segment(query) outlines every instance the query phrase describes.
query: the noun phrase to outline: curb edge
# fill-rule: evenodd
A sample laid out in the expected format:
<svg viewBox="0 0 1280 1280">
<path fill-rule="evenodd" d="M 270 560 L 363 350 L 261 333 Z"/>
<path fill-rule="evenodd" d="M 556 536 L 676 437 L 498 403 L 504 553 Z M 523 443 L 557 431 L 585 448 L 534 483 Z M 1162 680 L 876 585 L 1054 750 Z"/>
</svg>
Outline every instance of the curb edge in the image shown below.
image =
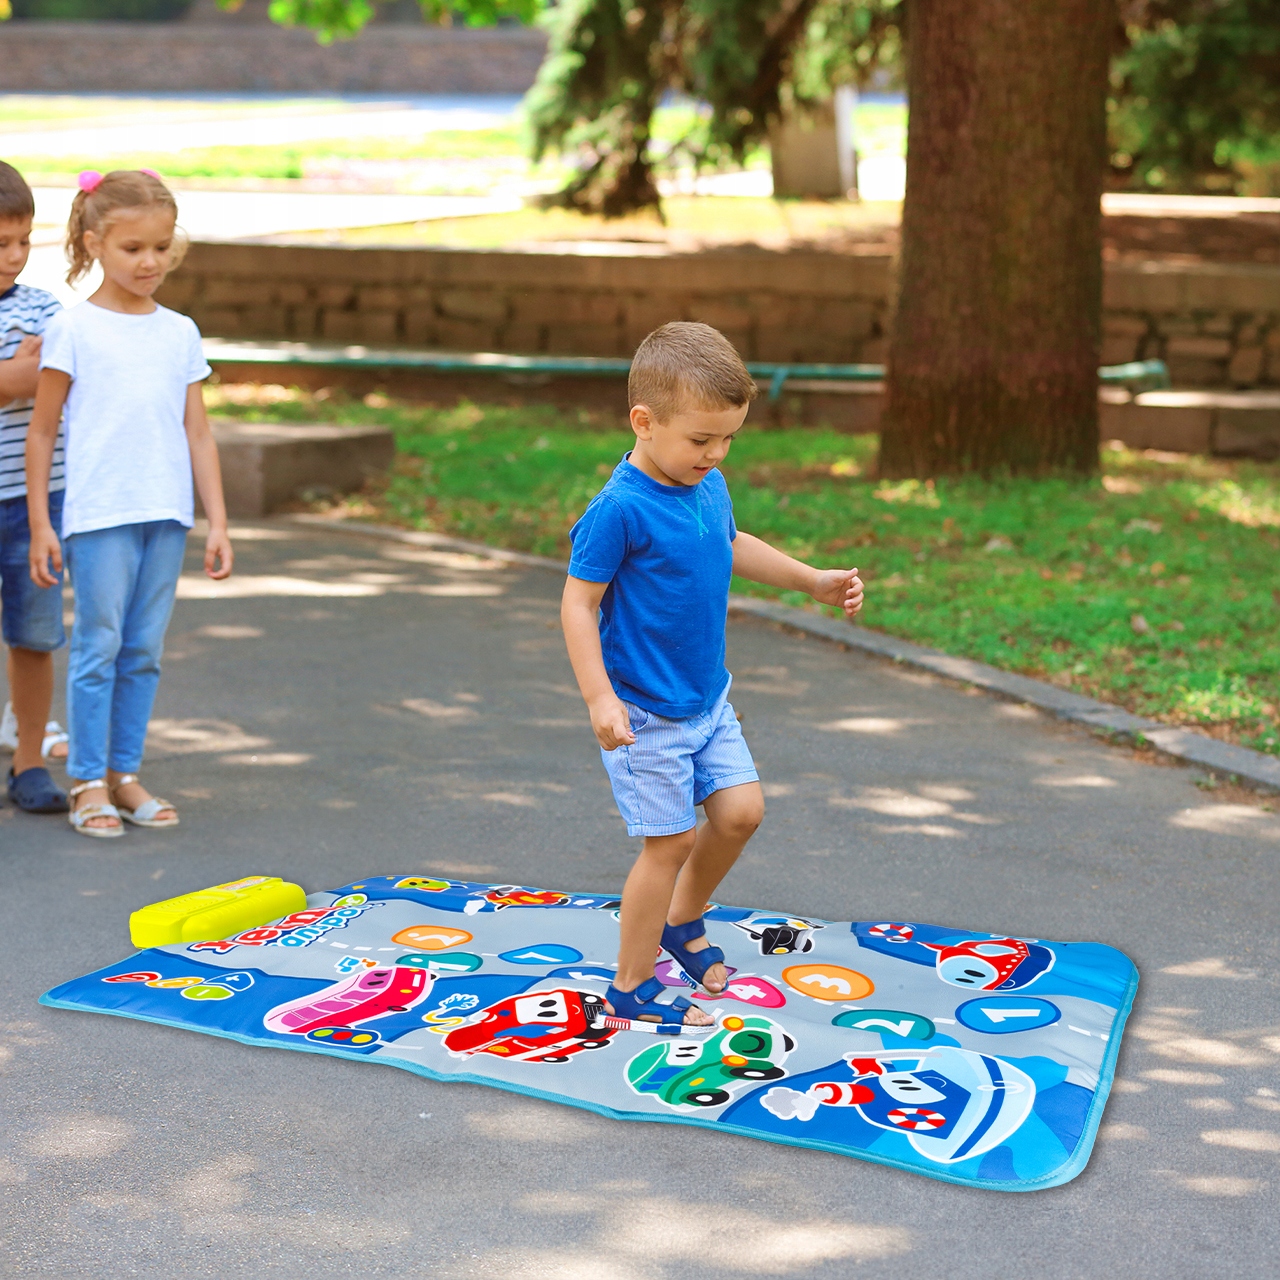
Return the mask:
<svg viewBox="0 0 1280 1280">
<path fill-rule="evenodd" d="M 1059 718 L 1133 740 L 1143 740 L 1169 756 L 1248 783 L 1256 788 L 1280 790 L 1280 760 L 1251 749 L 1221 742 L 1197 731 L 1168 725 L 1132 714 L 1120 707 L 1075 694 L 1039 680 L 1009 672 L 828 617 L 760 598 L 732 594 L 729 612 L 755 616 L 787 628 L 975 686 L 995 695 L 1035 706 Z"/>
<path fill-rule="evenodd" d="M 1245 783 L 1257 789 L 1280 791 L 1280 758 L 1217 740 L 1195 730 L 1171 726 L 1133 714 L 1120 707 L 1067 691 L 1048 683 L 897 638 L 863 627 L 768 599 L 732 593 L 728 612 L 751 616 L 855 650 L 978 687 L 991 694 L 1037 707 L 1065 720 L 1134 741 L 1145 741 L 1172 758 Z M 301 514 L 274 517 L 306 528 L 467 552 L 495 560 L 564 572 L 568 564 L 556 559 L 507 550 L 445 535 Z"/>
</svg>

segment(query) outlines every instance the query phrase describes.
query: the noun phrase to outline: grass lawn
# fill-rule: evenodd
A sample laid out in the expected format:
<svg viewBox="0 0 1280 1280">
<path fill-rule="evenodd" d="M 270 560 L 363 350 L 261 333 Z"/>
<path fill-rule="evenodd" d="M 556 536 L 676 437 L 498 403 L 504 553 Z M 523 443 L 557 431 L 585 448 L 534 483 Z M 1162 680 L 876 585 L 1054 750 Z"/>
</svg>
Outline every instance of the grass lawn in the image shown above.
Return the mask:
<svg viewBox="0 0 1280 1280">
<path fill-rule="evenodd" d="M 32 181 L 65 179 L 85 169 L 156 167 L 169 179 L 270 180 L 316 178 L 379 181 L 422 192 L 487 193 L 495 182 L 520 178 L 558 184 L 567 176 L 566 162 L 551 156 L 536 168 L 529 163 L 526 130 L 518 115 L 498 126 L 473 130 L 438 130 L 397 135 L 376 134 L 377 113 L 370 115 L 371 135 L 312 139 L 293 143 L 194 147 L 172 152 L 122 152 L 74 156 L 40 154 L 6 156 Z M 166 123 L 172 119 L 293 115 L 323 115 L 344 109 L 337 99 L 204 102 L 174 98 L 87 98 L 0 94 L 0 117 L 6 126 L 120 124 L 155 107 Z M 898 104 L 869 103 L 860 105 L 856 119 L 857 142 L 862 153 L 905 153 L 906 107 Z M 662 158 L 682 140 L 700 135 L 703 112 L 692 103 L 678 102 L 658 108 L 653 123 L 654 151 Z M 768 167 L 767 148 L 756 148 L 747 160 L 747 168 Z M 668 166 L 660 159 L 658 169 L 665 174 Z"/>
<path fill-rule="evenodd" d="M 805 242 L 820 242 L 828 247 L 845 239 L 870 241 L 882 247 L 886 234 L 896 231 L 900 206 L 895 202 L 846 202 L 755 197 L 672 196 L 663 199 L 665 224 L 649 211 L 611 220 L 566 209 L 528 207 L 512 212 L 343 230 L 339 237 L 342 244 L 390 245 L 395 244 L 432 245 L 473 248 L 495 248 L 528 243 L 582 240 L 667 243 L 683 248 L 749 243 L 778 248 Z M 333 236 L 327 232 L 314 235 L 332 242 Z M 306 242 L 307 233 L 290 238 Z"/>
<path fill-rule="evenodd" d="M 12 163 L 38 183 L 40 176 L 65 177 L 88 167 L 105 171 L 115 168 L 159 167 L 166 178 L 293 179 L 342 175 L 342 166 L 357 162 L 423 166 L 445 163 L 488 162 L 510 170 L 514 166 L 522 174 L 528 167 L 516 125 L 474 130 L 441 130 L 408 137 L 380 136 L 315 139 L 267 146 L 233 145 L 190 148 L 164 153 L 124 152 L 102 156 L 49 155 L 12 158 Z M 482 184 L 486 173 L 480 172 L 474 180 Z"/>
<path fill-rule="evenodd" d="M 278 96 L 206 94 L 150 93 L 92 94 L 0 93 L 0 119 L 6 127 L 77 126 L 102 126 L 141 117 L 204 119 L 223 117 L 323 114 L 349 109 L 341 98 L 314 95 Z"/>
<path fill-rule="evenodd" d="M 825 566 L 857 564 L 868 584 L 865 625 L 948 651 L 1035 676 L 1170 723 L 1192 725 L 1225 739 L 1280 755 L 1280 466 L 1104 449 L 1101 479 L 880 481 L 873 478 L 876 438 L 809 429 L 766 431 L 747 427 L 723 466 L 740 527 Z M 380 422 L 396 429 L 400 452 L 392 476 L 337 508 L 352 517 L 433 530 L 545 555 L 568 556 L 568 530 L 629 445 L 630 435 L 597 420 L 544 408 L 405 406 L 375 395 L 362 402 L 273 388 L 210 388 L 214 413 L 284 421 Z M 734 589 L 768 595 L 781 594 L 738 580 Z"/>
</svg>

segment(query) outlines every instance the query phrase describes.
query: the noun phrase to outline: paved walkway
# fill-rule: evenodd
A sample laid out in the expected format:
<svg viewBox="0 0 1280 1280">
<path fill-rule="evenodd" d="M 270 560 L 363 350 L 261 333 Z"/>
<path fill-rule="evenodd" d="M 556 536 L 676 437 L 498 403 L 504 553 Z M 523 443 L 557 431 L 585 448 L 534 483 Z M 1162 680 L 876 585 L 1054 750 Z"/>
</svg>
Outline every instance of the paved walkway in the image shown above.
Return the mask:
<svg viewBox="0 0 1280 1280">
<path fill-rule="evenodd" d="M 1197 790 L 1186 770 L 1148 765 L 1035 713 L 749 621 L 729 629 L 735 696 L 770 794 L 767 823 L 721 892 L 724 901 L 838 918 L 916 918 L 1026 936 L 1106 940 L 1137 960 L 1144 983 L 1092 1165 L 1070 1186 L 1021 1197 L 965 1190 L 844 1158 L 670 1126 L 628 1124 L 467 1084 L 443 1085 L 361 1063 L 256 1049 L 152 1025 L 45 1009 L 34 1002 L 44 988 L 126 954 L 128 912 L 143 902 L 252 872 L 277 872 L 315 890 L 391 870 L 615 891 L 631 856 L 573 685 L 557 624 L 558 576 L 434 551 L 265 523 L 240 533 L 240 574 L 221 592 L 191 575 L 175 614 L 146 777 L 183 806 L 183 828 L 94 844 L 61 823 L 0 810 L 0 859 L 8 885 L 0 925 L 6 983 L 0 991 L 0 1274 L 19 1276 L 403 1276 L 633 1280 L 734 1280 L 746 1276 L 1071 1280 L 1117 1273 L 1196 1280 L 1270 1275 L 1280 1234 L 1280 1000 L 1276 927 L 1280 817 Z"/>
</svg>

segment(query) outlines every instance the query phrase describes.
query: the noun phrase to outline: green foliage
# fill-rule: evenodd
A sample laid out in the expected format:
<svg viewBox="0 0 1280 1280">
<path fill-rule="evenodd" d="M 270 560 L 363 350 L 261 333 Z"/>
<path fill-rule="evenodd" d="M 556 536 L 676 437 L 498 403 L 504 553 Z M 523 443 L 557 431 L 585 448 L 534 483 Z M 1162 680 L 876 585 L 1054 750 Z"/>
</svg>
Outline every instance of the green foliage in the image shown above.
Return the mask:
<svg viewBox="0 0 1280 1280">
<path fill-rule="evenodd" d="M 906 8 L 904 0 L 820 0 L 810 17 L 793 63 L 792 81 L 797 99 L 812 100 L 824 98 L 833 86 L 848 84 L 861 89 L 887 73 L 892 79 L 900 75 L 903 57 Z"/>
<path fill-rule="evenodd" d="M 287 26 L 306 26 L 315 30 L 319 41 L 324 44 L 358 35 L 375 14 L 376 0 L 271 0 L 269 11 L 272 21 Z M 456 18 L 471 26 L 490 26 L 508 18 L 531 24 L 535 20 L 541 8 L 540 0 L 419 0 L 423 14 L 428 20 L 448 24 Z M 242 6 L 243 0 L 218 0 L 219 7 L 232 11 Z M 44 4 L 61 0 L 38 0 Z"/>
<path fill-rule="evenodd" d="M 309 166 L 346 160 L 376 161 L 507 160 L 521 156 L 517 128 L 513 126 L 479 130 L 442 130 L 413 138 L 343 137 L 264 146 L 221 146 L 189 148 L 166 154 L 161 161 L 162 175 L 168 179 L 186 177 L 296 179 L 309 176 Z M 75 174 L 86 168 L 137 168 L 156 165 L 155 152 L 105 154 L 100 151 L 92 155 L 74 156 L 49 155 L 13 156 L 11 160 L 22 172 L 30 174 Z"/>
<path fill-rule="evenodd" d="M 316 30 L 319 43 L 330 44 L 336 38 L 351 38 L 358 34 L 374 15 L 375 9 L 369 0 L 271 0 L 268 11 L 271 20 L 285 26 L 307 26 Z M 241 0 L 219 0 L 220 7 L 232 10 L 240 7 Z"/>
<path fill-rule="evenodd" d="M 673 78 L 680 0 L 651 0 L 644 8 L 625 0 L 567 0 L 549 16 L 549 51 L 526 103 L 536 161 L 549 149 L 574 152 L 580 157 L 581 169 L 561 194 L 560 201 L 572 207 L 612 216 L 636 209 L 660 206 L 659 195 L 651 173 L 650 145 L 653 115 L 661 96 Z"/>
<path fill-rule="evenodd" d="M 419 0 L 420 8 L 427 19 L 444 24 L 452 23 L 456 19 L 470 27 L 486 27 L 513 20 L 530 26 L 536 21 L 543 7 L 541 0 L 463 0 L 462 4 L 454 0 Z"/>
<path fill-rule="evenodd" d="M 742 159 L 760 142 L 791 100 L 826 97 L 834 83 L 864 82 L 880 66 L 899 56 L 899 0 L 565 0 L 544 6 L 550 48 L 526 104 L 535 160 L 551 149 L 576 156 L 579 169 L 555 200 L 570 207 L 611 217 L 661 205 L 654 177 L 653 115 L 664 94 L 675 89 L 709 104 L 709 117 L 695 120 L 686 134 L 669 145 L 702 165 Z M 313 27 L 323 41 L 354 35 L 372 18 L 374 0 L 271 0 L 271 17 L 280 23 Z M 530 22 L 543 6 L 539 0 L 421 0 L 424 15 L 438 20 L 457 17 L 472 25 L 487 25 L 507 16 Z"/>
<path fill-rule="evenodd" d="M 575 207 L 612 216 L 660 203 L 652 178 L 652 114 L 665 91 L 678 90 L 706 104 L 709 111 L 669 146 L 668 153 L 682 152 L 700 166 L 744 160 L 794 98 L 826 98 L 833 84 L 865 81 L 880 64 L 898 55 L 897 0 L 597 0 L 567 0 L 549 17 L 550 49 L 528 102 L 536 156 L 552 147 L 578 153 L 581 169 L 559 199 Z"/>
<path fill-rule="evenodd" d="M 1232 194 L 1248 189 L 1258 194 L 1280 194 L 1280 11 L 1275 0 L 1148 0 L 1138 5 L 1125 28 L 1129 47 L 1113 61 L 1109 123 L 1112 175 L 1119 185 L 1140 189 Z"/>
<path fill-rule="evenodd" d="M 860 567 L 868 584 L 867 626 L 1044 679 L 1166 721 L 1202 726 L 1257 749 L 1280 755 L 1280 601 L 1275 571 L 1280 545 L 1280 466 L 1191 459 L 1169 462 L 1130 452 L 1103 452 L 1103 479 L 880 481 L 864 478 L 874 471 L 875 438 L 819 430 L 758 431 L 748 428 L 723 465 L 740 526 L 805 559 Z M 243 407 L 256 419 L 376 421 L 395 427 L 401 454 L 391 478 L 350 505 L 351 514 L 564 558 L 569 529 L 630 444 L 630 434 L 545 407 L 511 408 L 462 405 L 447 409 L 309 398 L 298 392 L 282 403 Z M 737 580 L 734 589 L 776 595 L 768 589 Z"/>
<path fill-rule="evenodd" d="M 652 174 L 656 150 L 651 118 L 659 101 L 670 89 L 687 93 L 710 107 L 671 147 L 702 166 L 743 159 L 790 103 L 820 100 L 838 83 L 865 85 L 878 72 L 900 68 L 905 38 L 906 0 L 524 0 L 420 0 L 425 17 L 480 26 L 511 19 L 532 23 L 542 13 L 551 34 L 549 52 L 527 104 L 535 155 L 558 149 L 576 157 L 581 167 L 559 198 L 571 207 L 614 215 L 660 205 Z M 1275 0 L 1121 0 L 1121 49 L 1114 60 L 1109 108 L 1110 158 L 1114 185 L 1136 189 L 1280 193 L 1280 11 Z M 356 34 L 373 15 L 376 0 L 272 0 L 270 13 L 277 22 L 313 27 L 323 41 Z M 15 0 L 16 6 L 181 6 L 185 0 Z"/>
</svg>

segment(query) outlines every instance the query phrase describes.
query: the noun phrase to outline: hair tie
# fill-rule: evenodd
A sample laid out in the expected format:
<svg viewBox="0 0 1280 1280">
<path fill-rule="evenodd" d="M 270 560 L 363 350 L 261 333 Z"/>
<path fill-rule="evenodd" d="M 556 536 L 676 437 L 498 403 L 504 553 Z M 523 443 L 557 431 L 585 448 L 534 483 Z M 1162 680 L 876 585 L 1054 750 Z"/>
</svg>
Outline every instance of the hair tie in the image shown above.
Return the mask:
<svg viewBox="0 0 1280 1280">
<path fill-rule="evenodd" d="M 77 182 L 81 191 L 87 194 L 93 194 L 103 181 L 103 174 L 94 170 L 84 170 L 78 176 Z"/>
<path fill-rule="evenodd" d="M 148 168 L 144 168 L 139 170 L 142 174 L 149 176 L 157 181 L 162 181 L 158 172 Z"/>
</svg>

